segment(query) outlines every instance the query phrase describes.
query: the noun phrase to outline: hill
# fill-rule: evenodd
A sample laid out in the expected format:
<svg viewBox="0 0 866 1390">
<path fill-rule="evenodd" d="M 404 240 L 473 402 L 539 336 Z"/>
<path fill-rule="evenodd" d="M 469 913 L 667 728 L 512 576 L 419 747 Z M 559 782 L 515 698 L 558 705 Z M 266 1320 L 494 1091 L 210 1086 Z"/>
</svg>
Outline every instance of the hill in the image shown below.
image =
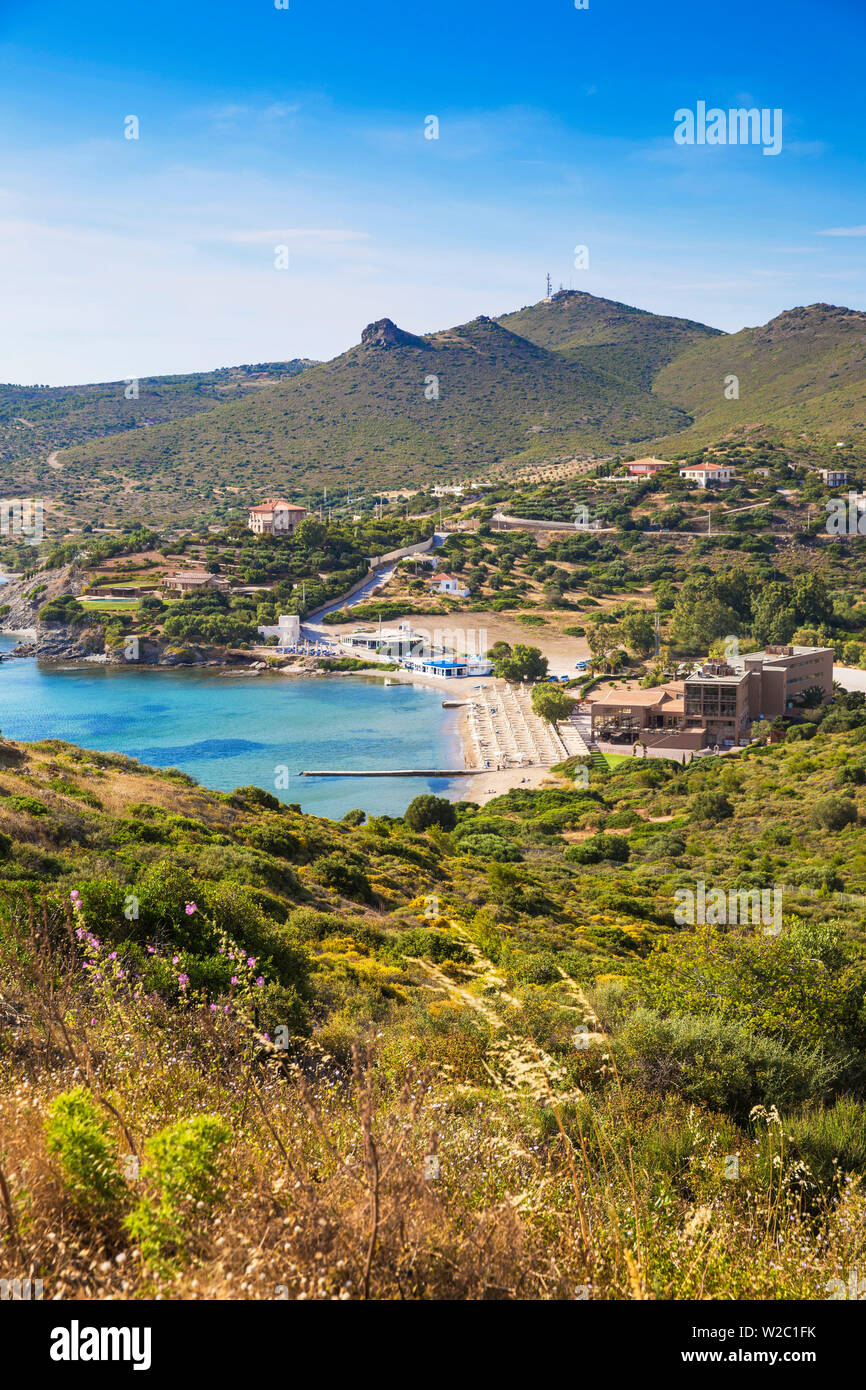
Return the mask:
<svg viewBox="0 0 866 1390">
<path fill-rule="evenodd" d="M 544 301 L 500 317 L 497 322 L 541 346 L 564 355 L 570 360 L 606 371 L 635 387 L 649 390 L 658 371 L 693 343 L 726 336 L 721 331 L 693 321 L 658 315 L 614 301 L 571 290 L 561 290 L 552 295 L 550 302 Z"/>
<path fill-rule="evenodd" d="M 856 443 L 866 428 L 866 352 L 862 312 L 826 305 L 792 308 L 763 326 L 728 335 L 696 322 L 659 315 L 575 291 L 560 291 L 549 301 L 426 335 L 410 334 L 385 318 L 365 328 L 357 345 L 327 363 L 293 362 L 145 382 L 138 401 L 125 401 L 121 383 L 51 391 L 40 388 L 0 388 L 0 485 L 8 491 L 39 490 L 91 521 L 94 505 L 116 518 L 158 519 L 201 510 L 203 499 L 222 508 L 277 489 L 298 495 L 340 486 L 366 491 L 497 473 L 508 475 L 540 464 L 587 459 L 641 447 L 680 452 L 759 427 L 830 442 L 851 436 Z M 739 378 L 739 399 L 725 399 L 726 378 Z"/>
<path fill-rule="evenodd" d="M 818 433 L 855 443 L 864 442 L 866 426 L 866 313 L 824 303 L 790 309 L 762 326 L 744 329 L 736 334 L 694 342 L 657 373 L 652 390 L 665 402 L 673 402 L 696 418 L 694 426 L 674 446 L 712 441 L 730 431 L 758 425 L 768 425 L 792 432 Z M 725 399 L 725 379 L 733 374 L 738 378 L 740 399 Z"/>
<path fill-rule="evenodd" d="M 422 337 L 407 334 L 386 319 L 365 329 L 359 344 L 338 358 L 263 389 L 253 397 L 225 404 L 192 418 L 76 447 L 63 453 L 64 471 L 74 479 L 117 464 L 127 476 L 143 479 L 169 470 L 180 482 L 192 468 L 197 481 L 294 490 L 343 483 L 380 486 L 421 481 L 431 474 L 462 475 L 541 451 L 567 457 L 579 450 L 608 449 L 687 425 L 690 418 L 639 387 L 587 362 L 578 362 L 536 344 L 483 316 L 465 325 Z"/>
<path fill-rule="evenodd" d="M 253 394 L 274 381 L 295 375 L 311 364 L 306 358 L 288 361 L 223 368 L 211 372 L 144 378 L 137 383 L 137 397 L 127 400 L 127 380 L 56 388 L 0 384 L 0 478 L 14 465 L 29 464 L 39 469 L 48 453 L 93 438 L 145 428 L 212 408 L 216 404 Z"/>
</svg>

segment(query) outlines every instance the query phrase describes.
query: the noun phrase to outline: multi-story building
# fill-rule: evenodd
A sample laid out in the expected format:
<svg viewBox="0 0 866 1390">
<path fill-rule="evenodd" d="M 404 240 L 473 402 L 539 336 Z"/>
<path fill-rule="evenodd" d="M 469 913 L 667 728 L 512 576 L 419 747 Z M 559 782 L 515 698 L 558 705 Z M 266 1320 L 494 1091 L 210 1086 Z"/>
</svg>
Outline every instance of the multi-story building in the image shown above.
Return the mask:
<svg viewBox="0 0 866 1390">
<path fill-rule="evenodd" d="M 727 660 L 709 660 L 700 664 L 684 681 L 646 690 L 614 691 L 591 703 L 591 723 L 595 737 L 624 741 L 642 739 L 663 747 L 695 748 L 716 745 L 733 745 L 748 741 L 753 722 L 785 715 L 796 709 L 807 690 L 823 703 L 831 698 L 833 682 L 833 649 L 786 645 L 774 646 Z"/>
<path fill-rule="evenodd" d="M 820 469 L 819 472 L 823 482 L 829 487 L 833 487 L 845 485 L 848 479 L 848 474 L 846 469 L 830 468 L 828 469 Z"/>
<path fill-rule="evenodd" d="M 671 465 L 666 461 L 651 457 L 647 457 L 627 463 L 627 473 L 633 477 L 654 476 Z"/>
<path fill-rule="evenodd" d="M 248 526 L 255 534 L 269 534 L 281 536 L 291 536 L 308 514 L 307 509 L 290 503 L 283 499 L 268 498 L 264 503 L 249 509 Z"/>
</svg>

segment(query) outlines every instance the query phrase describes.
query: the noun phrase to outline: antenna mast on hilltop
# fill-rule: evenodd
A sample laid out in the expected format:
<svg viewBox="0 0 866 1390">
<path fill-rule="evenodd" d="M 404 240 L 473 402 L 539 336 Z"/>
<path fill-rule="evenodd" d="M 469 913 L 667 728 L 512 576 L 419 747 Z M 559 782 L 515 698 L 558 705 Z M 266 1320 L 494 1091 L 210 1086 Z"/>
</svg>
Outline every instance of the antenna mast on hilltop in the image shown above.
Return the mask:
<svg viewBox="0 0 866 1390">
<path fill-rule="evenodd" d="M 546 298 L 549 300 L 551 297 L 551 291 L 552 287 L 551 278 L 549 273 L 547 273 L 546 280 Z"/>
</svg>

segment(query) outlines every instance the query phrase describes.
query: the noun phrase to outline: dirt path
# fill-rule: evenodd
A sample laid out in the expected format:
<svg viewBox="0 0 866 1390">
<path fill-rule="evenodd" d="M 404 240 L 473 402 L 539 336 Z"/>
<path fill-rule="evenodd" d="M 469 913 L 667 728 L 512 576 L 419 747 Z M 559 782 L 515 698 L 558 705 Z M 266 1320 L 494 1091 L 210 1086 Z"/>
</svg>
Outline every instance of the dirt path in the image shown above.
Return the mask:
<svg viewBox="0 0 866 1390">
<path fill-rule="evenodd" d="M 59 450 L 55 450 L 50 452 L 46 460 L 49 467 L 58 470 L 62 469 L 63 465 L 59 462 L 58 455 Z"/>
</svg>

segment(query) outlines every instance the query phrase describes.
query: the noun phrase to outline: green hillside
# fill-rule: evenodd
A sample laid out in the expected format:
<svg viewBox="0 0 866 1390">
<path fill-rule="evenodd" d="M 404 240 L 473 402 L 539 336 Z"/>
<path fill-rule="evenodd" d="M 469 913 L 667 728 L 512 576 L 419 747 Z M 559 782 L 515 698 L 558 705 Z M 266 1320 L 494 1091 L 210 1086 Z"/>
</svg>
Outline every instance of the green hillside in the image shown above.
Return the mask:
<svg viewBox="0 0 866 1390">
<path fill-rule="evenodd" d="M 341 485 L 361 490 L 428 484 L 431 480 L 482 475 L 503 464 L 507 471 L 640 448 L 683 451 L 758 426 L 834 441 L 839 437 L 856 443 L 866 426 L 866 354 L 863 312 L 823 305 L 791 309 L 766 325 L 729 335 L 690 320 L 662 316 L 575 291 L 561 291 L 551 299 L 494 320 L 482 316 L 465 325 L 417 337 L 384 319 L 366 327 L 357 346 L 327 363 L 290 362 L 142 382 L 139 401 L 125 401 L 122 383 L 63 389 L 0 387 L 0 486 L 9 492 L 36 487 L 74 512 L 100 505 L 110 487 L 112 515 L 152 520 L 201 510 L 202 501 L 232 493 L 284 490 L 293 495 Z M 725 399 L 725 378 L 739 377 L 739 400 Z"/>
<path fill-rule="evenodd" d="M 143 378 L 138 382 L 138 399 L 126 399 L 127 380 L 62 387 L 25 386 L 0 383 L 0 470 L 6 471 L 11 464 L 42 464 L 49 452 L 97 437 L 140 429 L 213 408 L 217 404 L 257 392 L 275 380 L 293 376 L 310 364 L 306 359 L 240 366 L 199 373 Z"/>
<path fill-rule="evenodd" d="M 863 441 L 866 420 L 866 314 L 842 307 L 819 304 L 788 310 L 764 325 L 723 337 L 694 343 L 657 373 L 652 390 L 663 400 L 675 403 L 695 417 L 695 425 L 678 445 L 708 441 L 745 426 L 767 424 L 791 431 L 822 432 L 850 442 Z M 739 381 L 739 400 L 725 399 L 725 377 L 736 375 Z"/>
<path fill-rule="evenodd" d="M 787 1299 L 822 1300 L 839 1270 L 861 1269 L 866 1245 L 866 945 L 863 928 L 866 711 L 854 696 L 827 709 L 820 724 L 794 725 L 783 743 L 690 764 L 597 759 L 582 781 L 572 761 L 544 788 L 517 787 L 481 807 L 420 796 L 402 819 L 351 812 L 339 823 L 303 814 L 256 786 L 211 793 L 186 776 L 58 741 L 0 744 L 0 1115 L 3 1133 L 4 1279 L 38 1273 L 50 1298 L 529 1299 Z M 721 927 L 677 923 L 675 907 L 699 883 L 774 905 Z"/>
<path fill-rule="evenodd" d="M 220 406 L 198 416 L 117 438 L 106 438 L 65 452 L 64 469 L 71 478 L 116 463 L 128 477 L 146 477 L 162 470 L 195 466 L 197 480 L 295 489 L 349 481 L 384 485 L 423 481 L 429 474 L 480 471 L 495 463 L 542 452 L 566 457 L 577 450 L 606 449 L 686 426 L 689 417 L 637 387 L 591 365 L 568 360 L 482 316 L 468 324 L 420 338 L 402 332 L 387 319 L 366 328 L 360 344 L 338 358 L 266 388 L 249 398 Z"/>
<path fill-rule="evenodd" d="M 564 355 L 572 361 L 606 371 L 642 389 L 649 390 L 659 369 L 694 343 L 725 336 L 720 331 L 690 320 L 658 315 L 617 302 L 576 291 L 561 290 L 553 295 L 550 303 L 543 301 L 499 318 L 501 325 L 541 346 Z"/>
</svg>

